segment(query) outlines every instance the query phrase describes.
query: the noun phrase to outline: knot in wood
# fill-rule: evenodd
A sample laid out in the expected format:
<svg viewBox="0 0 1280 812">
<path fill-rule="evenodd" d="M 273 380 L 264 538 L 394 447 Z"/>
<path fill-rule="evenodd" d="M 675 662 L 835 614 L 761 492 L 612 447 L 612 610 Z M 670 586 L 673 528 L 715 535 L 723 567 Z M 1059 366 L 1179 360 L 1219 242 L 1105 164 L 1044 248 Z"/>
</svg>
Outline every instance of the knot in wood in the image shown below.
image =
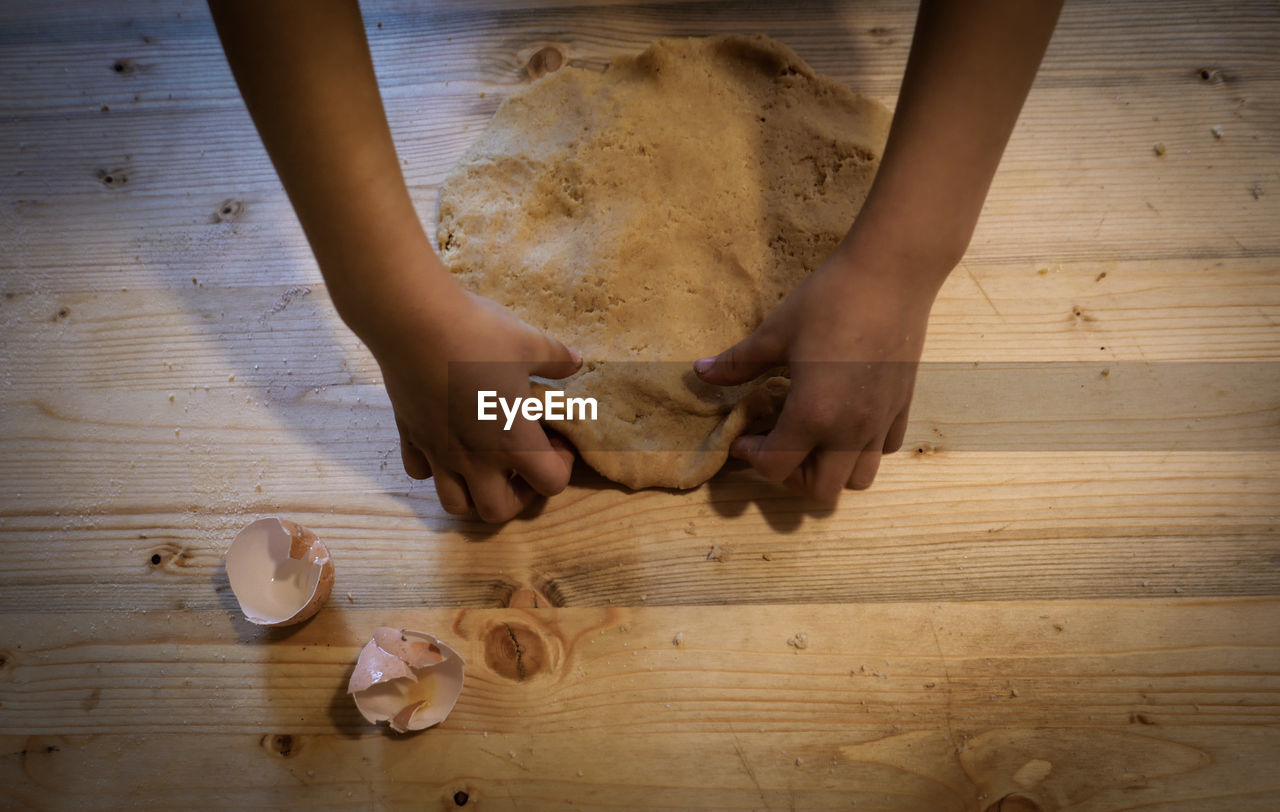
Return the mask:
<svg viewBox="0 0 1280 812">
<path fill-rule="evenodd" d="M 220 203 L 213 216 L 213 222 L 225 222 L 237 219 L 243 211 L 244 207 L 241 201 L 234 199 L 228 199 Z"/>
<path fill-rule="evenodd" d="M 484 634 L 485 662 L 497 674 L 512 681 L 523 682 L 547 670 L 549 661 L 546 643 L 538 632 L 519 622 L 509 621 L 494 623 Z"/>
<path fill-rule="evenodd" d="M 261 746 L 269 752 L 283 758 L 289 758 L 295 756 L 300 750 L 300 739 L 292 734 L 266 734 L 260 741 Z"/>
<path fill-rule="evenodd" d="M 557 71 L 566 61 L 564 54 L 557 46 L 545 46 L 534 53 L 525 64 L 525 69 L 531 80 L 535 80 L 547 74 Z"/>
<path fill-rule="evenodd" d="M 164 568 L 168 569 L 187 567 L 193 557 L 192 552 L 178 544 L 169 542 L 153 550 L 146 560 L 152 569 Z"/>
<path fill-rule="evenodd" d="M 121 168 L 98 171 L 98 181 L 105 187 L 109 189 L 121 189 L 128 181 L 128 176 L 125 170 Z"/>
<path fill-rule="evenodd" d="M 989 806 L 983 812 L 1042 812 L 1042 806 L 1036 801 L 1024 794 L 1015 793 L 1004 796 Z"/>
<path fill-rule="evenodd" d="M 508 608 L 520 608 L 527 609 L 552 607 L 553 603 L 545 596 L 534 589 L 527 587 L 520 587 L 515 589 L 507 599 L 506 604 Z"/>
</svg>

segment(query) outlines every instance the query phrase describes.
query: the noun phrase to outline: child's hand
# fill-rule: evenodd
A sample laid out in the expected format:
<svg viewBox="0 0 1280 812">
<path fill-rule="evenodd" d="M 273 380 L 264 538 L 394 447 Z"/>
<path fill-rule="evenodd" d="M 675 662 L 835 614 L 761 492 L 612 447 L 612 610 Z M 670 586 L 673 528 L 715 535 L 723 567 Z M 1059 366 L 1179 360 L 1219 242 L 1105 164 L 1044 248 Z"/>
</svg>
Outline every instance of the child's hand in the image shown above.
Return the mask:
<svg viewBox="0 0 1280 812">
<path fill-rule="evenodd" d="M 434 477 L 440 503 L 449 513 L 464 514 L 473 508 L 485 522 L 501 522 L 513 518 L 539 495 L 551 496 L 567 487 L 573 462 L 573 451 L 559 436 L 549 440 L 538 423 L 517 418 L 506 431 L 503 420 L 482 423 L 476 420 L 477 391 L 490 389 L 509 400 L 530 395 L 529 374 L 558 379 L 576 372 L 581 359 L 557 341 L 547 337 L 495 303 L 454 287 L 448 294 L 448 302 L 435 302 L 434 314 L 414 323 L 413 316 L 390 319 L 389 331 L 382 333 L 375 350 L 395 412 L 405 470 L 412 478 Z"/>
<path fill-rule="evenodd" d="M 905 283 L 914 275 L 894 273 L 899 269 L 854 263 L 837 252 L 788 296 L 749 337 L 715 357 L 697 362 L 695 369 L 705 381 L 722 385 L 743 384 L 779 364 L 790 364 L 792 384 L 777 423 L 767 435 L 745 435 L 735 440 L 730 453 L 750 463 L 767 480 L 784 482 L 807 495 L 827 503 L 835 500 L 843 487 L 863 489 L 873 482 L 882 454 L 895 452 L 902 444 L 934 288 Z"/>
<path fill-rule="evenodd" d="M 965 252 L 997 166 L 1053 30 L 1062 1 L 980 0 L 970 3 L 923 0 L 892 126 L 872 189 L 841 247 L 745 339 L 713 360 L 699 362 L 703 379 L 720 385 L 746 382 L 777 362 L 792 364 L 792 386 L 776 426 L 768 435 L 739 437 L 732 450 L 769 479 L 789 481 L 814 497 L 832 501 L 843 486 L 867 487 L 875 477 L 881 454 L 895 451 L 902 442 L 929 310 L 937 289 Z"/>
<path fill-rule="evenodd" d="M 358 5 L 352 0 L 308 4 L 307 14 L 298 14 L 295 2 L 211 0 L 210 7 L 239 87 L 307 235 L 337 310 L 378 358 L 400 429 L 405 468 L 412 477 L 434 476 L 442 505 L 455 514 L 474 507 L 484 521 L 511 519 L 539 493 L 551 495 L 565 488 L 574 456 L 564 442 L 551 443 L 537 424 L 518 419 L 507 432 L 502 424 L 476 422 L 476 389 L 490 389 L 507 398 L 529 395 L 529 372 L 555 378 L 571 374 L 579 364 L 569 351 L 497 306 L 463 292 L 435 256 L 408 193 L 384 114 Z M 467 366 L 450 375 L 449 361 L 499 361 L 512 363 Z M 450 414 L 450 386 L 459 409 Z"/>
</svg>

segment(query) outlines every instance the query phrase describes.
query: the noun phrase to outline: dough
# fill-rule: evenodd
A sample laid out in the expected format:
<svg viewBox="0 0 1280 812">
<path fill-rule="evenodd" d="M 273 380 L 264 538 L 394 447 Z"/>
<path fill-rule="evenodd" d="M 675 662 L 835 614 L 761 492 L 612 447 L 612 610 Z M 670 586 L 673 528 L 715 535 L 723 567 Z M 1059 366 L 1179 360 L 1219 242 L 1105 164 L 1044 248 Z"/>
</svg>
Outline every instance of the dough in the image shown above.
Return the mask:
<svg viewBox="0 0 1280 812">
<path fill-rule="evenodd" d="M 442 185 L 437 239 L 442 258 L 462 285 L 511 309 L 521 318 L 583 353 L 584 369 L 565 381 L 539 381 L 539 386 L 561 388 L 570 396 L 597 398 L 598 419 L 551 424 L 572 441 L 585 461 L 606 477 L 631 487 L 691 488 L 709 479 L 726 461 L 729 444 L 754 419 L 772 410 L 785 392 L 785 380 L 765 379 L 731 389 L 702 384 L 692 373 L 692 360 L 720 352 L 745 337 L 792 288 L 824 260 L 849 228 L 869 189 L 892 117 L 885 107 L 813 72 L 791 49 L 765 36 L 659 40 L 637 56 L 617 60 L 603 73 L 568 66 L 512 94 Z"/>
</svg>

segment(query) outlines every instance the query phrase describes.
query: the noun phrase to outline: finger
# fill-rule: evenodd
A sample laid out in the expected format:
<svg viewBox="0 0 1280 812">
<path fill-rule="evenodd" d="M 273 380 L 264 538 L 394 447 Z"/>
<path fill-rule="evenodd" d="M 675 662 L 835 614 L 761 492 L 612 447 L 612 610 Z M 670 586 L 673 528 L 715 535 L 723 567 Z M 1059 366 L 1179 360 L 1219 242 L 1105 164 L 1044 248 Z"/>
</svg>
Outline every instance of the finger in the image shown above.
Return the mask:
<svg viewBox="0 0 1280 812">
<path fill-rule="evenodd" d="M 509 478 L 509 483 L 516 500 L 521 506 L 521 512 L 541 496 L 519 475 L 514 475 Z"/>
<path fill-rule="evenodd" d="M 731 444 L 729 451 L 729 457 L 748 462 L 750 462 L 751 454 L 758 452 L 759 445 L 763 442 L 765 435 L 761 434 L 744 434 L 734 439 Z"/>
<path fill-rule="evenodd" d="M 737 385 L 754 379 L 772 367 L 782 362 L 782 349 L 768 332 L 758 329 L 743 340 L 716 356 L 700 359 L 694 363 L 694 371 L 704 381 L 718 385 Z"/>
<path fill-rule="evenodd" d="M 870 487 L 878 471 L 882 455 L 885 440 L 872 441 L 858 456 L 857 462 L 847 480 L 847 487 L 856 490 L 862 490 Z"/>
<path fill-rule="evenodd" d="M 509 474 L 498 469 L 488 468 L 473 472 L 468 476 L 466 482 L 478 515 L 482 521 L 490 523 L 499 523 L 507 521 L 522 511 L 527 503 L 522 503 L 513 485 Z"/>
<path fill-rule="evenodd" d="M 455 515 L 465 514 L 473 508 L 473 504 L 465 484 L 461 477 L 439 465 L 433 466 L 435 487 L 439 501 L 446 512 Z"/>
<path fill-rule="evenodd" d="M 815 458 L 813 478 L 806 484 L 805 493 L 815 500 L 829 504 L 835 502 L 855 469 L 856 463 L 862 458 L 857 452 L 819 449 L 811 458 Z"/>
<path fill-rule="evenodd" d="M 531 374 L 546 378 L 555 379 L 565 378 L 575 373 L 581 367 L 582 359 L 579 352 L 566 347 L 559 341 L 539 333 L 539 341 L 533 365 L 530 370 Z"/>
<path fill-rule="evenodd" d="M 572 444 L 568 439 L 554 431 L 547 431 L 547 437 L 553 453 L 558 461 L 563 465 L 566 472 L 566 487 L 572 475 L 572 470 L 576 459 L 575 450 Z"/>
<path fill-rule="evenodd" d="M 400 440 L 400 451 L 403 465 L 407 475 L 415 479 L 421 480 L 431 477 L 432 470 L 424 454 L 410 440 L 398 416 L 396 422 Z"/>
<path fill-rule="evenodd" d="M 571 447 L 557 434 L 558 444 L 553 444 L 546 431 L 537 423 L 524 421 L 514 430 L 507 461 L 515 471 L 534 491 L 545 496 L 551 496 L 561 492 L 567 486 L 572 467 L 573 456 Z"/>
<path fill-rule="evenodd" d="M 782 482 L 801 465 L 813 447 L 813 443 L 790 429 L 785 413 L 778 427 L 767 435 L 747 435 L 737 438 L 731 447 L 731 452 L 737 458 L 746 460 L 764 479 L 775 482 Z"/>
<path fill-rule="evenodd" d="M 890 454 L 899 450 L 903 444 L 908 424 L 908 418 L 910 405 L 909 403 L 895 419 L 887 433 L 883 449 L 883 454 Z"/>
<path fill-rule="evenodd" d="M 809 486 L 814 477 L 814 466 L 811 454 L 783 480 L 782 484 L 794 491 L 802 494 L 807 493 Z"/>
<path fill-rule="evenodd" d="M 566 460 L 564 450 L 549 446 L 546 450 L 536 451 L 520 451 L 512 454 L 515 471 L 536 493 L 546 496 L 552 496 L 563 491 L 568 484 L 572 467 L 572 451 L 568 451 Z"/>
<path fill-rule="evenodd" d="M 782 484 L 791 490 L 801 495 L 810 496 L 816 477 L 816 451 L 807 456 L 804 461 L 783 480 Z"/>
<path fill-rule="evenodd" d="M 575 459 L 575 449 L 571 442 L 565 437 L 557 432 L 550 430 L 546 430 L 549 443 L 558 457 L 565 462 L 568 467 L 572 469 Z"/>
<path fill-rule="evenodd" d="M 575 460 L 575 454 L 572 444 L 561 435 L 553 431 L 548 431 L 547 436 L 550 447 L 550 451 L 538 453 L 553 457 L 555 465 L 563 466 L 564 472 L 564 485 L 557 490 L 550 492 L 540 491 L 531 486 L 524 476 L 518 474 L 511 478 L 511 484 L 519 502 L 526 507 L 540 497 L 555 495 L 567 487 Z"/>
<path fill-rule="evenodd" d="M 432 470 L 424 454 L 413 445 L 402 440 L 400 447 L 402 462 L 407 475 L 414 479 L 423 480 L 432 477 Z"/>
</svg>

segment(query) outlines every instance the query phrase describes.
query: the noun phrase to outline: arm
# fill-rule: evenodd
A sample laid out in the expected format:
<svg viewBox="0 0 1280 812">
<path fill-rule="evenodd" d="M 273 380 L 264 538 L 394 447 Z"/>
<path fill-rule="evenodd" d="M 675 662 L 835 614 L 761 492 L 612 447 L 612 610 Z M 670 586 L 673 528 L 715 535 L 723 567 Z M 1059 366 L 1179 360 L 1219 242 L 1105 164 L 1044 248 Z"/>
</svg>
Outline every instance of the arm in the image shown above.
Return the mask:
<svg viewBox="0 0 1280 812">
<path fill-rule="evenodd" d="M 1056 23 L 1062 0 L 922 0 L 901 92 L 881 166 L 858 218 L 834 253 L 742 342 L 714 357 L 698 361 L 694 369 L 708 382 L 727 385 L 748 381 L 779 362 L 792 364 L 792 388 L 774 429 L 766 435 L 743 436 L 734 443 L 733 454 L 750 462 L 766 479 L 785 481 L 819 500 L 833 501 L 843 487 L 869 487 L 883 455 L 901 447 L 929 312 L 939 288 L 965 252 L 992 179 Z"/>
<path fill-rule="evenodd" d="M 239 88 L 305 232 L 340 316 L 365 342 L 379 362 L 396 415 L 406 470 L 420 479 L 434 474 L 441 503 L 452 513 L 475 507 L 488 522 L 509 519 L 536 495 L 559 492 L 567 483 L 573 454 L 562 447 L 553 448 L 539 427 L 524 420 L 510 433 L 447 413 L 449 386 L 459 393 L 489 388 L 511 396 L 528 394 L 528 372 L 557 378 L 572 373 L 578 364 L 570 352 L 492 303 L 474 297 L 457 285 L 434 252 L 417 216 L 404 182 L 382 104 L 356 0 L 254 0 L 210 0 L 211 11 Z M 524 364 L 494 364 L 487 380 L 449 380 L 448 361 L 518 361 Z M 465 453 L 466 448 L 491 449 L 481 453 Z"/>
<path fill-rule="evenodd" d="M 962 3 L 945 0 L 923 0 L 885 154 L 868 200 L 849 238 L 895 243 L 922 275 L 921 282 L 938 288 L 965 252 L 994 175 L 1055 26 L 1063 0 L 974 0 Z"/>
<path fill-rule="evenodd" d="M 377 87 L 358 6 L 355 2 L 290 3 L 277 1 L 245 3 L 234 0 L 211 0 L 210 5 L 226 54 L 243 97 L 309 241 L 339 314 L 359 334 L 373 331 L 384 302 L 396 292 L 411 290 L 428 295 L 414 300 L 424 303 L 457 295 L 456 287 L 434 253 L 416 214 L 402 176 Z"/>
</svg>

